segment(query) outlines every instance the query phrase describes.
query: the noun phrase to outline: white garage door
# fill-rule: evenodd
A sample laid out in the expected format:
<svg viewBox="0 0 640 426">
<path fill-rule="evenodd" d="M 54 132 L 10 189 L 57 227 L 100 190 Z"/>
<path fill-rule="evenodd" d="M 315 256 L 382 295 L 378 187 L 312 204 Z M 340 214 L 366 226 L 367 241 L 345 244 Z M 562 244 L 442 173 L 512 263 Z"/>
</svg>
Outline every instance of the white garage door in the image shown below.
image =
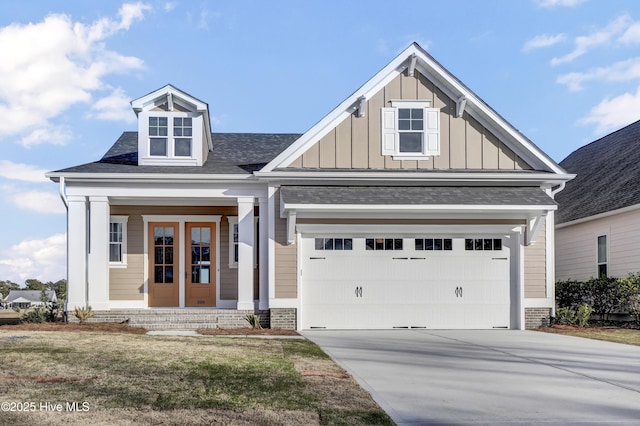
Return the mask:
<svg viewBox="0 0 640 426">
<path fill-rule="evenodd" d="M 423 236 L 412 238 L 374 235 L 369 237 L 338 237 L 326 236 L 302 238 L 302 285 L 301 328 L 356 329 L 379 329 L 399 327 L 415 327 L 435 329 L 467 329 L 508 328 L 510 323 L 510 253 L 502 238 L 491 236 L 440 237 L 436 236 Z"/>
</svg>

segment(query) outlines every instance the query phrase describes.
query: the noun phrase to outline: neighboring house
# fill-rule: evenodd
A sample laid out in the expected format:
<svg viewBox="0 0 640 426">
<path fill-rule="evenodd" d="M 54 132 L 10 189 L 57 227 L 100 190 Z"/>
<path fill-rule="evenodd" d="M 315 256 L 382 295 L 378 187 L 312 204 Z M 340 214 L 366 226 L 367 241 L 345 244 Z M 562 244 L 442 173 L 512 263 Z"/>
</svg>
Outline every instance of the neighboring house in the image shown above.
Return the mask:
<svg viewBox="0 0 640 426">
<path fill-rule="evenodd" d="M 640 272 L 640 149 L 640 120 L 578 149 L 559 164 L 566 170 L 577 175 L 556 198 L 560 208 L 556 215 L 556 279 L 561 280 L 573 279 L 583 280 L 604 275 L 619 277 Z"/>
<path fill-rule="evenodd" d="M 211 133 L 208 104 L 169 85 L 131 102 L 138 119 L 138 132 L 124 132 L 100 161 L 47 173 L 59 186 L 68 209 L 68 308 L 90 304 L 95 311 L 198 307 L 270 314 L 272 327 L 353 329 L 407 327 L 448 328 L 523 328 L 543 323 L 554 307 L 554 190 L 572 177 L 417 45 L 413 44 L 304 134 L 245 134 Z"/>
<path fill-rule="evenodd" d="M 57 303 L 57 299 L 55 291 L 51 290 L 45 290 L 46 298 L 46 303 L 42 299 L 42 292 L 37 290 L 11 290 L 6 298 L 5 302 L 9 308 L 20 308 L 22 309 L 39 306 L 44 306 L 49 303 Z"/>
</svg>

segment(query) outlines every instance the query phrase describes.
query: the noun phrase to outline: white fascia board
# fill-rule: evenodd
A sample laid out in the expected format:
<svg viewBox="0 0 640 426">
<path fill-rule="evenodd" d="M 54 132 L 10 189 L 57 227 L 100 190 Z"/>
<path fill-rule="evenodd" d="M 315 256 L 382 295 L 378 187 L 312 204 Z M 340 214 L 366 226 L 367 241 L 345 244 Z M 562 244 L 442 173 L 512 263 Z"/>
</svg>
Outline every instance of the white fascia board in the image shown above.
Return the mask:
<svg viewBox="0 0 640 426">
<path fill-rule="evenodd" d="M 208 110 L 208 104 L 178 89 L 170 84 L 167 84 L 161 88 L 135 100 L 131 101 L 131 106 L 137 114 L 148 107 L 153 105 L 156 100 L 170 94 L 174 97 L 174 102 L 181 104 L 191 110 L 196 111 L 194 110 L 203 111 Z"/>
<path fill-rule="evenodd" d="M 454 182 L 458 184 L 462 182 L 473 183 L 474 186 L 480 186 L 484 183 L 489 182 L 517 185 L 525 183 L 532 184 L 540 184 L 545 183 L 556 185 L 574 178 L 575 174 L 527 173 L 484 173 L 462 172 L 439 173 L 431 171 L 419 172 L 396 172 L 356 171 L 324 171 L 320 172 L 310 171 L 279 171 L 267 172 L 254 172 L 255 176 L 261 180 L 273 181 L 278 180 L 285 181 L 289 180 L 298 182 L 302 180 L 316 180 L 320 182 L 335 181 L 335 184 L 351 182 L 355 180 L 370 181 L 399 182 L 403 181 L 410 182 L 418 181 L 423 182 Z"/>
<path fill-rule="evenodd" d="M 178 200 L 191 199 L 199 199 L 205 202 L 220 199 L 233 200 L 239 197 L 250 197 L 257 198 L 266 194 L 266 187 L 226 188 L 186 187 L 182 185 L 162 186 L 145 186 L 139 185 L 135 186 L 127 185 L 103 185 L 101 186 L 71 186 L 67 187 L 67 192 L 68 196 L 102 196 L 112 198 L 116 200 L 167 200 L 174 199 Z"/>
<path fill-rule="evenodd" d="M 325 204 L 292 204 L 284 203 L 281 209 L 281 214 L 292 211 L 303 212 L 323 212 L 327 211 L 352 212 L 364 211 L 365 212 L 429 212 L 437 211 L 446 212 L 464 212 L 471 211 L 475 212 L 488 211 L 511 212 L 529 212 L 552 211 L 557 209 L 557 205 L 507 205 L 448 205 L 444 204 L 436 205 L 351 205 Z"/>
<path fill-rule="evenodd" d="M 372 78 L 341 103 L 333 110 L 263 168 L 261 172 L 269 172 L 276 168 L 287 166 L 318 141 L 327 133 L 347 117 L 354 112 L 353 105 L 357 102 L 360 97 L 364 96 L 367 100 L 385 86 L 408 67 L 406 62 L 416 50 L 415 44 L 412 44 L 395 58 Z"/>
<path fill-rule="evenodd" d="M 594 215 L 555 225 L 555 229 L 560 229 L 571 226 L 576 225 L 583 223 L 605 218 L 621 214 L 632 212 L 640 209 L 640 204 L 634 205 Z"/>
<path fill-rule="evenodd" d="M 243 175 L 235 174 L 200 174 L 196 175 L 188 174 L 135 173 L 72 173 L 50 172 L 44 176 L 54 181 L 60 178 L 64 178 L 67 183 L 72 182 L 127 182 L 131 183 L 142 182 L 156 182 L 158 183 L 179 181 L 184 182 L 200 182 L 223 181 L 238 181 L 255 180 L 254 176 L 250 174 Z"/>
</svg>

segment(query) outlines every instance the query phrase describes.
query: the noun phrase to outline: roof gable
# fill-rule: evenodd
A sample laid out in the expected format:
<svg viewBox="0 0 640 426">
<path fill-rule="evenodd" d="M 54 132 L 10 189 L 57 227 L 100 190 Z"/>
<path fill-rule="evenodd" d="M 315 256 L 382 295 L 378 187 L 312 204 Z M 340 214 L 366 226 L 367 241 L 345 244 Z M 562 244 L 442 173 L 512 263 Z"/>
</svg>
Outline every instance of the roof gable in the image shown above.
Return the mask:
<svg viewBox="0 0 640 426">
<path fill-rule="evenodd" d="M 341 125 L 350 116 L 364 114 L 364 108 L 369 108 L 369 114 L 380 114 L 368 104 L 375 100 L 381 91 L 396 80 L 419 74 L 433 84 L 433 91 L 453 100 L 450 106 L 456 116 L 467 116 L 491 138 L 496 149 L 519 163 L 513 169 L 531 168 L 537 170 L 563 174 L 564 170 L 529 140 L 487 105 L 482 100 L 439 64 L 416 43 L 413 43 L 359 89 L 310 129 L 298 140 L 266 166 L 261 172 L 269 172 L 275 169 L 293 166 L 299 158 L 332 132 L 339 131 Z M 384 103 L 376 107 L 383 107 Z"/>
</svg>

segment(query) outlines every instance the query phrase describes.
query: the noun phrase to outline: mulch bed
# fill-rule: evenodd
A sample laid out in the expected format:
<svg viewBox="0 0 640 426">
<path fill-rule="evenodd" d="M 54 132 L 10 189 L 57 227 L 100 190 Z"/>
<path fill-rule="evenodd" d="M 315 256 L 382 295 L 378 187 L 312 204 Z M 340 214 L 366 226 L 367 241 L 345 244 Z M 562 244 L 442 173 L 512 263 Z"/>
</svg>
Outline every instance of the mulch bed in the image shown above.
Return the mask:
<svg viewBox="0 0 640 426">
<path fill-rule="evenodd" d="M 296 336 L 300 335 L 295 331 L 293 330 L 274 328 L 276 329 L 264 329 L 242 328 L 227 329 L 221 328 L 214 329 L 198 329 L 197 332 L 204 335 L 263 335 L 286 336 Z"/>
<path fill-rule="evenodd" d="M 636 329 L 637 327 L 628 326 L 622 327 L 620 325 L 612 326 L 598 326 L 580 327 L 576 325 L 568 325 L 554 324 L 553 326 L 545 327 L 541 327 L 537 329 L 540 331 L 552 333 L 561 334 L 573 332 L 592 333 L 599 333 L 614 332 L 622 328 L 633 329 Z"/>
</svg>

